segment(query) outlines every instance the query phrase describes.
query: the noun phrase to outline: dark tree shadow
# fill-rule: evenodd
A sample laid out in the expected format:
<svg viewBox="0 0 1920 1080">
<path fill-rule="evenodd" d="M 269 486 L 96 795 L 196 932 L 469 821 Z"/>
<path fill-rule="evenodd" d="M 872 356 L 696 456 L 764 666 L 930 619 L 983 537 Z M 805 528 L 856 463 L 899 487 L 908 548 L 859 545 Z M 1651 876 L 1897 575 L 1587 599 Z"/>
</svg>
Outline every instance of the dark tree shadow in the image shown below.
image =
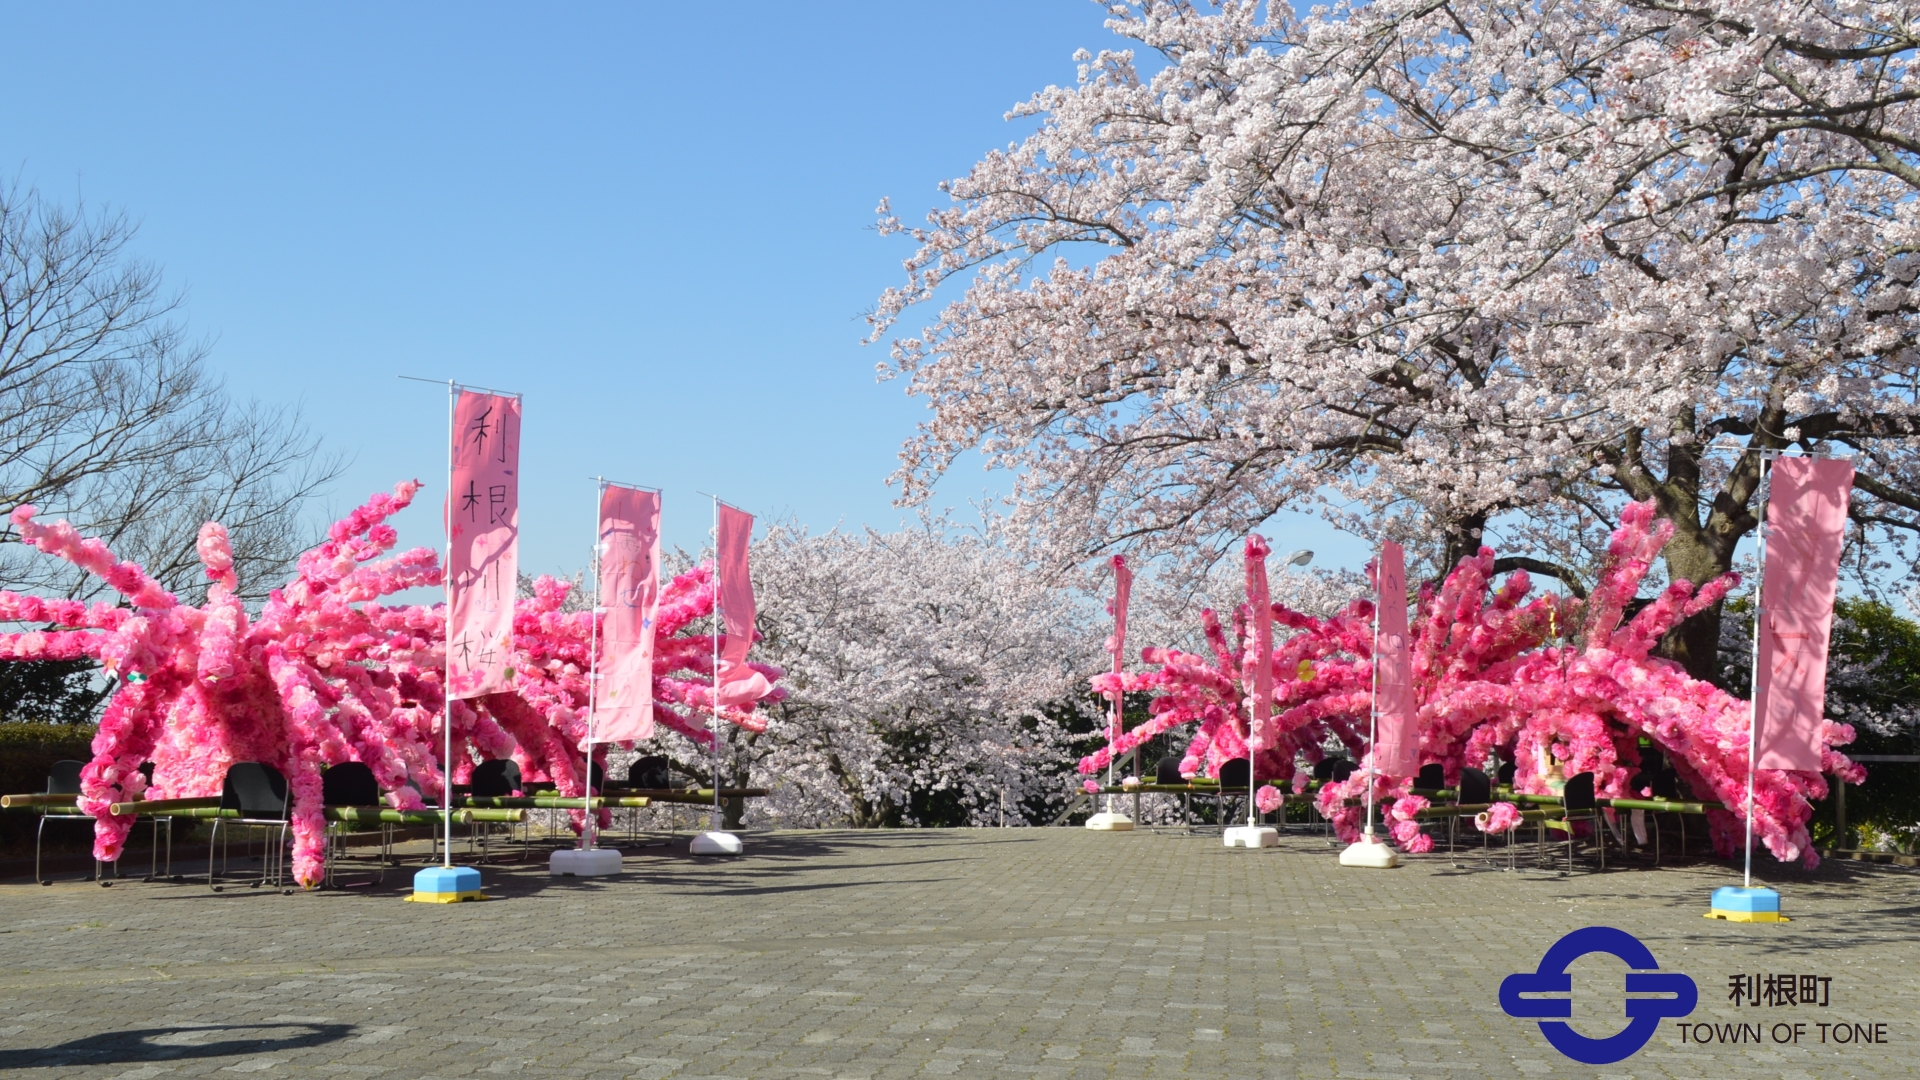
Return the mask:
<svg viewBox="0 0 1920 1080">
<path fill-rule="evenodd" d="M 0 1054 L 0 1069 L 131 1063 L 253 1055 L 318 1046 L 337 1041 L 355 1031 L 355 1025 L 294 1022 L 171 1027 L 127 1030 L 86 1036 L 52 1047 L 7 1050 Z M 192 1035 L 199 1032 L 224 1033 L 249 1033 L 252 1037 L 230 1037 L 211 1042 L 159 1042 L 155 1040 Z"/>
</svg>

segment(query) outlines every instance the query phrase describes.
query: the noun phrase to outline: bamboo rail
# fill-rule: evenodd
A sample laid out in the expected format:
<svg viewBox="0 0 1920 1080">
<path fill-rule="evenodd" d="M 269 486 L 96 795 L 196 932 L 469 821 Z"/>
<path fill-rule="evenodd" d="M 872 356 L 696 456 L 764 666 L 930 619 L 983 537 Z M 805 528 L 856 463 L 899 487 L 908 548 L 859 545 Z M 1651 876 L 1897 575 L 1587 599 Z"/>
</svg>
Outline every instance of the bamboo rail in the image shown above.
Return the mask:
<svg viewBox="0 0 1920 1080">
<path fill-rule="evenodd" d="M 72 807 L 77 804 L 78 794 L 56 794 L 32 793 L 0 796 L 0 809 L 23 809 L 39 807 Z"/>
<path fill-rule="evenodd" d="M 398 810 L 382 807 L 327 807 L 321 813 L 327 821 L 351 824 L 396 824 L 414 826 L 439 825 L 445 817 L 441 811 L 432 809 L 414 810 Z M 520 823 L 525 820 L 526 810 L 521 808 L 503 809 L 456 809 L 452 817 L 459 823 Z M 215 807 L 179 808 L 146 815 L 203 819 L 239 819 L 242 815 L 240 811 Z"/>
<path fill-rule="evenodd" d="M 584 801 L 593 809 L 622 808 L 643 808 L 650 805 L 649 799 L 642 797 L 607 797 L 597 796 L 587 800 L 577 797 L 566 798 L 557 796 L 535 795 L 529 796 L 485 797 L 455 797 L 460 806 L 479 808 L 560 809 L 581 809 Z"/>
<path fill-rule="evenodd" d="M 136 801 L 114 803 L 109 806 L 109 813 L 116 816 L 133 814 L 151 816 L 161 816 L 171 814 L 176 811 L 211 808 L 217 808 L 221 801 L 221 797 L 196 797 L 173 799 Z"/>
<path fill-rule="evenodd" d="M 644 799 L 662 803 L 711 803 L 715 797 L 714 789 L 630 789 L 620 795 L 620 799 Z M 764 797 L 770 794 L 770 788 L 721 788 L 718 796 L 723 799 Z M 580 800 L 574 799 L 566 802 L 577 806 Z M 616 802 L 615 805 L 632 805 L 622 802 Z"/>
</svg>

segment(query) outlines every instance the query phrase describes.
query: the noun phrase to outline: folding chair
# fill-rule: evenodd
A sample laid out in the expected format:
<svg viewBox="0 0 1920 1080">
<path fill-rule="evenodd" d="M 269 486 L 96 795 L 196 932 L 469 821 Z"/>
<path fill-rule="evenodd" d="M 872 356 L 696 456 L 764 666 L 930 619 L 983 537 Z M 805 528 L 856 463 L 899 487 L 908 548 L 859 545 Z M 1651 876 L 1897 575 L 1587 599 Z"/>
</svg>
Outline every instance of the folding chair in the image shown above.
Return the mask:
<svg viewBox="0 0 1920 1080">
<path fill-rule="evenodd" d="M 149 875 L 144 880 L 149 882 L 163 878 L 172 878 L 171 863 L 172 826 L 173 818 L 168 815 L 157 815 L 148 817 L 152 830 L 152 845 Z M 139 770 L 145 778 L 149 788 L 152 783 L 156 763 L 149 761 L 139 766 Z M 160 870 L 161 834 L 164 828 L 165 836 L 165 871 Z"/>
<path fill-rule="evenodd" d="M 1582 772 L 1568 779 L 1561 797 L 1565 815 L 1561 820 L 1544 822 L 1547 828 L 1565 831 L 1568 856 L 1568 872 L 1573 870 L 1577 837 L 1576 822 L 1584 820 L 1591 823 L 1598 854 L 1599 869 L 1605 871 L 1606 834 L 1607 824 L 1603 819 L 1595 796 L 1594 775 L 1590 772 Z"/>
<path fill-rule="evenodd" d="M 230 765 L 224 778 L 220 809 L 238 811 L 238 818 L 215 817 L 210 837 L 208 882 L 213 891 L 223 891 L 224 886 L 215 884 L 214 864 L 222 825 L 240 825 L 267 831 L 274 839 L 263 854 L 261 878 L 252 887 L 264 885 L 271 870 L 277 888 L 283 881 L 286 840 L 289 823 L 290 794 L 285 776 L 276 767 L 258 762 L 238 762 Z"/>
<path fill-rule="evenodd" d="M 484 760 L 473 769 L 469 793 L 476 798 L 499 798 L 510 797 L 523 788 L 523 778 L 518 764 L 509 758 Z M 481 862 L 487 862 L 489 850 L 489 839 L 492 828 L 491 823 L 470 823 L 469 828 L 469 852 L 473 850 L 475 838 L 478 838 Z M 521 857 L 525 854 L 526 847 L 530 844 L 530 834 L 523 834 Z"/>
<path fill-rule="evenodd" d="M 370 767 L 362 762 L 349 761 L 330 766 L 322 773 L 323 805 L 328 808 L 342 807 L 377 808 L 383 804 L 377 781 Z M 372 828 L 357 826 L 347 822 L 328 822 L 326 834 L 324 884 L 329 887 L 338 887 L 337 875 L 340 862 L 346 859 L 346 839 L 349 834 L 378 832 L 381 836 L 380 852 L 370 885 L 382 882 L 391 852 L 393 825 L 383 822 Z"/>
<path fill-rule="evenodd" d="M 50 820 L 66 824 L 83 824 L 90 827 L 96 822 L 94 818 L 75 807 L 60 807 L 42 806 L 40 810 L 40 818 L 36 832 L 35 863 L 35 878 L 44 886 L 49 886 L 54 882 L 42 874 L 42 847 L 45 828 Z M 85 763 L 74 760 L 61 760 L 53 763 L 48 777 L 46 795 L 79 795 L 81 791 L 80 779 Z M 99 880 L 106 884 L 101 874 L 99 862 L 94 860 L 94 869 L 87 880 Z"/>
<path fill-rule="evenodd" d="M 1484 771 L 1472 768 L 1463 768 L 1455 804 L 1460 807 L 1481 806 L 1490 806 L 1492 790 L 1491 780 Z M 1454 852 L 1461 814 L 1456 813 L 1449 820 L 1449 853 Z M 1483 833 L 1483 847 L 1490 846 L 1490 839 Z"/>
<path fill-rule="evenodd" d="M 1250 762 L 1244 758 L 1235 758 L 1222 763 L 1217 774 L 1219 787 L 1216 795 L 1218 823 L 1223 830 L 1237 823 L 1237 813 L 1231 822 L 1226 811 L 1230 800 L 1244 797 L 1251 782 Z"/>
</svg>

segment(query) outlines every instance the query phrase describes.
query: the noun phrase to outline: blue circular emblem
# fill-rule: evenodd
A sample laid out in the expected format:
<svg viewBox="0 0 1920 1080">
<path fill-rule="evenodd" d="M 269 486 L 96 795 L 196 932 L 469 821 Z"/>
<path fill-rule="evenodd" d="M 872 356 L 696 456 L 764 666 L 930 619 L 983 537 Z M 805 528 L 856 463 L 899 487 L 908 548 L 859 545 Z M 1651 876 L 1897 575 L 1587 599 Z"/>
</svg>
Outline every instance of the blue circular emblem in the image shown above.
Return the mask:
<svg viewBox="0 0 1920 1080">
<path fill-rule="evenodd" d="M 1501 982 L 1499 1003 L 1508 1016 L 1538 1020 L 1542 1033 L 1555 1048 L 1570 1059 L 1589 1065 L 1612 1064 L 1637 1053 L 1654 1035 L 1662 1018 L 1688 1016 L 1697 1004 L 1697 986 L 1690 977 L 1682 973 L 1658 971 L 1658 963 L 1645 945 L 1629 933 L 1612 927 L 1592 926 L 1570 931 L 1546 951 L 1535 972 L 1511 974 Z M 1570 998 L 1522 998 L 1523 994 L 1569 993 L 1572 981 L 1566 966 L 1580 957 L 1595 951 L 1615 956 L 1632 969 L 1625 976 L 1625 994 L 1668 993 L 1673 997 L 1627 997 L 1624 1003 L 1628 1026 L 1610 1038 L 1596 1039 L 1581 1035 L 1560 1019 L 1572 1016 Z"/>
</svg>

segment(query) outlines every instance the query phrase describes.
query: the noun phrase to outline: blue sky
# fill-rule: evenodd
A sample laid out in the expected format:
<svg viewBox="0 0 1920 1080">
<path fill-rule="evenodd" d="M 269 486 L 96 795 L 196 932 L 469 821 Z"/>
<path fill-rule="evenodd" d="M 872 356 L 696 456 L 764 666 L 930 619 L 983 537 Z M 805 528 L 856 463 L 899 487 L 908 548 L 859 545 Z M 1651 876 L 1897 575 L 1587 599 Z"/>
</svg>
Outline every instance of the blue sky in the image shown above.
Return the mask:
<svg viewBox="0 0 1920 1080">
<path fill-rule="evenodd" d="M 300 405 L 314 430 L 352 460 L 326 507 L 339 511 L 404 477 L 427 481 L 421 504 L 400 519 L 403 543 L 435 543 L 444 465 L 444 393 L 395 376 L 451 377 L 526 394 L 522 569 L 559 572 L 580 566 L 591 537 L 594 473 L 664 487 L 667 542 L 696 549 L 705 539 L 710 509 L 695 490 L 714 491 L 766 518 L 792 516 L 816 528 L 901 521 L 884 480 L 924 408 L 896 383 L 875 384 L 882 347 L 863 347 L 861 313 L 899 276 L 908 241 L 870 231 L 880 196 L 915 218 L 939 199 L 935 185 L 1021 133 L 1001 115 L 1037 88 L 1074 79 L 1073 50 L 1111 44 L 1099 6 L 1079 0 L 977 0 L 964 4 L 837 2 L 829 4 L 566 5 L 4 5 L 15 106 L 0 124 L 0 169 L 54 198 L 125 209 L 143 223 L 136 249 L 185 291 L 185 321 L 213 342 L 212 363 L 239 396 Z M 1275 545 L 1321 549 L 1321 564 L 1358 565 L 1365 553 L 1316 522 L 1290 522 Z M 973 467 L 948 478 L 938 502 L 958 506 L 1004 482 Z"/>
</svg>

